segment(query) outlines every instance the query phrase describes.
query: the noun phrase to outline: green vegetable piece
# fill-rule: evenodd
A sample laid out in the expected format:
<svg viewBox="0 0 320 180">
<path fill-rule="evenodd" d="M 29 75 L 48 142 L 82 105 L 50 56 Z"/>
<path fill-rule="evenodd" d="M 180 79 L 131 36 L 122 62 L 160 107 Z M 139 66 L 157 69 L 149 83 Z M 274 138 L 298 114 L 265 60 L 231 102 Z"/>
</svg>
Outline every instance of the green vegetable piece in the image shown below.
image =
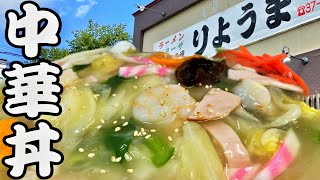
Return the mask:
<svg viewBox="0 0 320 180">
<path fill-rule="evenodd" d="M 106 94 L 110 93 L 111 89 L 109 85 L 105 84 L 95 84 L 91 86 L 92 91 L 96 94 Z"/>
<path fill-rule="evenodd" d="M 123 83 L 127 81 L 130 81 L 130 79 L 126 79 L 118 76 L 119 75 L 117 75 L 113 77 L 108 80 L 104 83 L 102 84 L 106 84 L 110 86 L 111 88 L 111 93 L 112 93 Z"/>
<path fill-rule="evenodd" d="M 311 129 L 310 133 L 312 137 L 314 142 L 318 144 L 320 144 L 320 130 L 312 129 Z"/>
<path fill-rule="evenodd" d="M 137 129 L 135 125 L 130 124 L 124 127 L 121 127 L 121 131 L 115 132 L 114 131 L 115 127 L 105 131 L 103 131 L 104 141 L 107 148 L 113 151 L 117 157 L 124 157 L 125 153 L 128 151 L 130 143 L 131 143 L 134 137 L 133 134 L 136 129 Z"/>
<path fill-rule="evenodd" d="M 231 91 L 233 87 L 238 83 L 236 82 L 231 80 L 225 79 L 221 80 L 219 83 L 215 84 L 216 89 L 217 88 L 221 88 L 219 89 L 225 90 L 227 89 Z"/>
<path fill-rule="evenodd" d="M 129 145 L 132 139 L 128 137 L 124 136 L 120 136 L 114 135 L 116 136 L 111 136 L 108 138 L 107 138 L 105 142 L 108 148 L 112 149 L 117 157 L 123 157 L 126 152 L 128 151 Z"/>
<path fill-rule="evenodd" d="M 164 165 L 172 156 L 174 152 L 175 149 L 169 145 L 169 142 L 168 142 L 164 139 L 158 135 L 152 135 L 149 139 L 145 139 L 145 143 L 152 153 L 152 155 L 151 159 L 154 164 L 156 167 L 160 167 Z"/>
<path fill-rule="evenodd" d="M 92 64 L 84 64 L 82 65 L 76 65 L 72 67 L 73 71 L 76 72 L 77 72 L 86 68 L 90 66 Z"/>
<path fill-rule="evenodd" d="M 217 48 L 215 49 L 217 53 L 217 54 L 222 53 L 227 50 L 223 48 Z"/>
</svg>

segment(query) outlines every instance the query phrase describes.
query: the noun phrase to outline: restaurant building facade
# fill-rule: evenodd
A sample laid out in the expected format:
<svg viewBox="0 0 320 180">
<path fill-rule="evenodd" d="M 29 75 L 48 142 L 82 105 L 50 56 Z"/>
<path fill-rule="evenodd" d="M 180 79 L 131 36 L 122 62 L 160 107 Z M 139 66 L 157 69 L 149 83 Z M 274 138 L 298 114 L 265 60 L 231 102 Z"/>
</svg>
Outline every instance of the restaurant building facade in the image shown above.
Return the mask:
<svg viewBox="0 0 320 180">
<path fill-rule="evenodd" d="M 303 65 L 300 60 L 293 58 L 287 64 L 305 80 L 309 86 L 312 94 L 320 93 L 320 5 L 320 1 L 295 0 L 283 0 L 278 4 L 268 4 L 267 1 L 253 0 L 154 0 L 140 11 L 135 12 L 133 15 L 135 19 L 134 34 L 133 41 L 138 50 L 145 52 L 166 51 L 172 54 L 176 54 L 189 55 L 194 53 L 203 54 L 208 56 L 215 54 L 214 48 L 220 45 L 223 47 L 233 49 L 240 45 L 245 45 L 252 53 L 260 55 L 264 53 L 273 54 L 280 54 L 285 46 L 289 47 L 291 56 L 306 57 L 310 60 L 307 65 Z M 178 40 L 184 38 L 184 44 Z M 176 46 L 170 46 L 173 42 Z M 185 49 L 180 47 L 185 46 Z M 184 51 L 179 52 L 179 49 Z"/>
</svg>

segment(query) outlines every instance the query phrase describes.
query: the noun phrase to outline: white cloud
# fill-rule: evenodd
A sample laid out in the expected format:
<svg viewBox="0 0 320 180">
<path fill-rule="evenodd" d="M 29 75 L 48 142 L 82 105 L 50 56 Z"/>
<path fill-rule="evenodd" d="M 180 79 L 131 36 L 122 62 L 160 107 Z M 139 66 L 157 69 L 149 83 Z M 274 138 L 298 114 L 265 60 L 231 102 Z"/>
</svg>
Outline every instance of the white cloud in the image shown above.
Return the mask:
<svg viewBox="0 0 320 180">
<path fill-rule="evenodd" d="M 94 5 L 99 4 L 94 0 L 89 0 L 85 3 L 87 4 L 81 5 L 77 8 L 77 10 L 75 16 L 78 17 L 82 17 L 86 15 L 91 9 Z M 86 0 L 78 0 L 76 1 L 80 1 L 84 2 Z"/>
<path fill-rule="evenodd" d="M 65 16 L 69 13 L 63 9 L 59 9 L 59 13 L 58 13 L 60 17 Z"/>
</svg>

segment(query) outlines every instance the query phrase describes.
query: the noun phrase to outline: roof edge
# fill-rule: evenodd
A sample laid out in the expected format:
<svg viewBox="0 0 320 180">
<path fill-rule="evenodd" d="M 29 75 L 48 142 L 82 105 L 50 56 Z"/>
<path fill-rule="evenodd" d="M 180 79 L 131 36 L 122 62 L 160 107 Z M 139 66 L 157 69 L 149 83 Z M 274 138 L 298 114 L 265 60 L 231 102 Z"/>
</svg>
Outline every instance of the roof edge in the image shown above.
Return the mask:
<svg viewBox="0 0 320 180">
<path fill-rule="evenodd" d="M 155 0 L 151 2 L 144 7 L 150 8 L 161 1 L 162 0 Z M 142 13 L 142 11 L 138 10 L 136 12 L 132 14 L 134 17 Z"/>
</svg>

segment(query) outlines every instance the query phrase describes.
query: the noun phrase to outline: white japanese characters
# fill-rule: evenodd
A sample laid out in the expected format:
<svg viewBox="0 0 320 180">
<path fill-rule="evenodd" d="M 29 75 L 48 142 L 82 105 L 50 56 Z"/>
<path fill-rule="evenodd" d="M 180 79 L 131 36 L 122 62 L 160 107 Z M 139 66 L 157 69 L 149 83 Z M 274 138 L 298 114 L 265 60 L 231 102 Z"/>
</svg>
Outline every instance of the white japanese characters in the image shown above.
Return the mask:
<svg viewBox="0 0 320 180">
<path fill-rule="evenodd" d="M 22 53 L 26 59 L 33 59 L 40 55 L 40 51 L 41 45 L 52 46 L 59 45 L 61 40 L 59 35 L 61 28 L 61 21 L 58 15 L 53 11 L 49 9 L 44 8 L 40 8 L 39 5 L 34 2 L 30 1 L 24 1 L 20 6 L 21 10 L 23 13 L 20 17 L 17 11 L 12 10 L 8 10 L 6 13 L 7 24 L 6 27 L 6 38 L 9 44 L 14 47 L 18 48 L 22 48 Z"/>
<path fill-rule="evenodd" d="M 63 88 L 59 82 L 59 78 L 63 71 L 60 66 L 49 61 L 41 61 L 27 65 L 17 61 L 13 61 L 8 69 L 4 69 L 1 73 L 5 79 L 6 87 L 2 89 L 5 97 L 2 107 L 5 113 L 13 117 L 24 116 L 28 119 L 33 120 L 39 119 L 41 115 L 60 115 L 62 111 L 60 104 L 60 98 Z M 16 122 L 11 127 L 14 133 L 8 136 L 3 139 L 4 144 L 12 148 L 12 155 L 3 158 L 2 163 L 9 168 L 7 175 L 13 179 L 19 179 L 25 176 L 29 166 L 36 167 L 37 176 L 41 179 L 46 178 L 50 178 L 54 173 L 54 165 L 58 165 L 62 163 L 64 158 L 62 153 L 52 148 L 53 144 L 59 142 L 62 137 L 62 133 L 45 120 L 37 120 L 35 128 L 29 129 L 23 122 Z M 21 16 L 16 10 L 8 10 L 6 13 L 6 40 L 11 46 L 22 49 L 23 56 L 27 59 L 35 59 L 39 58 L 41 46 L 56 46 L 60 44 L 61 39 L 59 34 L 61 30 L 61 21 L 57 13 L 47 8 L 40 8 L 39 5 L 32 1 L 23 1 L 20 6 L 22 12 Z"/>
<path fill-rule="evenodd" d="M 43 61 L 33 64 L 25 65 L 19 62 L 13 62 L 10 67 L 10 68 L 3 71 L 3 74 L 6 79 L 6 86 L 3 91 L 5 96 L 3 107 L 4 111 L 9 115 L 14 116 L 26 116 L 26 118 L 33 120 L 39 118 L 41 114 L 54 115 L 58 115 L 61 113 L 62 109 L 59 104 L 60 100 L 60 96 L 59 96 L 62 92 L 62 87 L 59 83 L 59 77 L 62 72 L 61 68 L 57 65 L 48 61 Z"/>
<path fill-rule="evenodd" d="M 6 145 L 13 147 L 12 155 L 4 158 L 2 161 L 5 166 L 9 167 L 8 176 L 14 179 L 22 178 L 26 173 L 27 167 L 32 165 L 36 165 L 37 174 L 39 178 L 50 178 L 53 174 L 53 165 L 58 165 L 62 163 L 63 159 L 62 153 L 54 149 L 53 148 L 53 143 L 59 142 L 61 140 L 62 136 L 61 132 L 57 129 L 52 127 L 51 124 L 43 120 L 38 120 L 35 128 L 28 130 L 28 127 L 24 124 L 20 122 L 13 124 L 12 129 L 14 133 L 10 136 L 6 137 L 4 141 Z"/>
</svg>

